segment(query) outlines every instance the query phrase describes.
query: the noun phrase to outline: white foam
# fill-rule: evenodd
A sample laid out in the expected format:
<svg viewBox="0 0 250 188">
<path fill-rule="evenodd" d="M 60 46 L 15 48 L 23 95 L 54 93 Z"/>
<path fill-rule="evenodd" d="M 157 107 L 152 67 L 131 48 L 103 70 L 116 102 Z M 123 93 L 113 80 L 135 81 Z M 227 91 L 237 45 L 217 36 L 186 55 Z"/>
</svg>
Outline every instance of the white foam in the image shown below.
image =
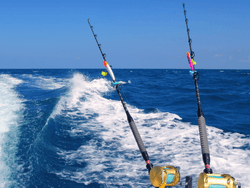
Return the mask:
<svg viewBox="0 0 250 188">
<path fill-rule="evenodd" d="M 88 120 L 81 123 L 76 126 L 72 125 L 70 132 L 72 137 L 77 136 L 75 133 L 83 132 L 85 135 L 86 129 L 91 130 L 91 139 L 76 150 L 67 151 L 61 150 L 58 154 L 65 159 L 68 165 L 74 163 L 81 164 L 86 161 L 87 166 L 73 171 L 66 168 L 62 171 L 53 172 L 60 177 L 88 185 L 89 184 L 95 182 L 106 185 L 106 187 L 115 187 L 119 185 L 128 185 L 131 187 L 148 187 L 150 183 L 144 161 L 140 153 L 130 128 L 123 108 L 117 95 L 117 100 L 104 99 L 103 95 L 108 92 L 112 92 L 111 82 L 104 79 L 89 80 L 81 74 L 76 74 L 71 81 L 72 86 L 68 96 L 62 97 L 54 112 L 54 116 L 62 114 L 62 110 L 73 109 L 65 114 L 69 117 L 83 117 Z M 168 165 L 181 166 L 181 176 L 192 175 L 194 182 L 193 184 L 196 188 L 199 173 L 203 172 L 204 166 L 202 161 L 200 143 L 199 139 L 198 126 L 183 122 L 178 115 L 165 112 L 160 112 L 145 114 L 142 110 L 127 104 L 129 112 L 134 119 L 148 152 L 151 162 L 155 165 L 163 166 Z M 250 168 L 250 151 L 239 148 L 250 143 L 250 139 L 241 134 L 235 133 L 225 133 L 221 130 L 213 127 L 208 126 L 208 135 L 211 157 L 211 166 L 215 173 L 229 173 L 242 183 L 242 187 L 247 187 Z"/>
<path fill-rule="evenodd" d="M 126 84 L 127 82 L 123 81 L 119 81 L 120 84 Z M 128 83 L 129 83 L 130 82 L 128 82 Z"/>
<path fill-rule="evenodd" d="M 85 107 L 90 106 L 88 105 L 93 106 L 93 110 L 94 109 L 95 103 L 88 102 L 96 99 L 99 100 L 106 100 L 101 96 L 104 94 L 108 92 L 113 90 L 113 89 L 110 82 L 105 79 L 96 79 L 91 81 L 86 77 L 85 77 L 81 74 L 75 74 L 73 78 L 69 81 L 70 89 L 71 87 L 70 91 L 66 96 L 61 98 L 56 107 L 52 117 L 57 114 L 60 114 L 60 111 L 64 109 L 68 109 L 75 108 L 83 109 L 83 113 L 91 115 L 93 113 L 92 111 L 84 112 Z M 86 109 L 91 110 L 91 107 L 90 109 L 86 108 Z"/>
<path fill-rule="evenodd" d="M 41 76 L 36 76 L 29 74 L 23 74 L 22 77 L 27 79 L 28 77 L 29 81 L 29 87 L 35 87 L 48 90 L 52 90 L 61 88 L 65 86 L 65 84 L 69 81 L 66 79 L 57 78 L 50 76 L 45 76 L 39 75 Z"/>
<path fill-rule="evenodd" d="M 16 149 L 16 143 L 18 142 L 17 131 L 16 129 L 19 123 L 21 116 L 20 112 L 23 108 L 22 99 L 20 98 L 15 90 L 15 88 L 17 85 L 22 83 L 22 81 L 18 79 L 12 77 L 8 75 L 2 74 L 0 77 L 0 126 L 0 180 L 0 184 L 2 187 L 6 187 L 8 183 L 8 179 L 10 175 L 10 170 L 9 165 L 13 165 L 14 161 L 14 156 Z"/>
</svg>

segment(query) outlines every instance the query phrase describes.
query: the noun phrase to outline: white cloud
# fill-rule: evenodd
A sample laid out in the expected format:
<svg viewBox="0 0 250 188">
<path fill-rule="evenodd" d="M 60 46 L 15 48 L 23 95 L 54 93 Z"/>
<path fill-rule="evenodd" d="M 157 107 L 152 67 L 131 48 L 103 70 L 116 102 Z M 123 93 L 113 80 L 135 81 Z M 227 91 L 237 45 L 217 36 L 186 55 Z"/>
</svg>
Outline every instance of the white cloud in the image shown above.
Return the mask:
<svg viewBox="0 0 250 188">
<path fill-rule="evenodd" d="M 217 54 L 213 55 L 213 58 L 219 57 L 223 57 L 223 54 Z"/>
<path fill-rule="evenodd" d="M 250 63 L 250 54 L 249 56 L 245 56 L 242 60 L 239 60 L 239 62 L 246 63 Z"/>
</svg>

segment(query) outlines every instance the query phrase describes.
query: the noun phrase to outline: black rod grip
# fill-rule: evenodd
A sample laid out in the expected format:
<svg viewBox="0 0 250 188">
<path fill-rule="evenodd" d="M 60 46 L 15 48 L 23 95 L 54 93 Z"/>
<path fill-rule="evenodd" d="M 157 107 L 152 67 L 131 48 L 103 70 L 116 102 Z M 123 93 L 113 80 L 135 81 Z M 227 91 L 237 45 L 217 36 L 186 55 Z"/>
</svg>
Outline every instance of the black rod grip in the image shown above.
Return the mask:
<svg viewBox="0 0 250 188">
<path fill-rule="evenodd" d="M 135 139 L 139 148 L 141 153 L 145 152 L 146 150 L 145 146 L 144 145 L 138 130 L 134 122 L 134 121 L 129 112 L 124 101 L 118 88 L 117 87 L 117 91 L 122 104 L 126 113 L 129 124 Z"/>
<path fill-rule="evenodd" d="M 202 154 L 207 153 L 209 154 L 209 149 L 208 144 L 207 133 L 205 119 L 203 116 L 199 116 L 201 117 L 198 117 L 198 122 L 199 128 L 200 138 L 201 146 Z"/>
<path fill-rule="evenodd" d="M 124 101 L 122 97 L 119 88 L 118 90 L 118 86 L 116 86 L 117 94 L 118 92 L 119 97 L 124 109 L 127 116 L 127 119 L 129 123 L 131 129 L 137 144 L 144 160 L 145 160 L 147 164 L 146 167 L 148 170 L 149 173 L 152 168 L 153 168 L 153 164 L 149 161 L 149 157 L 147 153 L 146 149 L 144 145 L 138 130 L 133 119 L 128 110 Z"/>
</svg>

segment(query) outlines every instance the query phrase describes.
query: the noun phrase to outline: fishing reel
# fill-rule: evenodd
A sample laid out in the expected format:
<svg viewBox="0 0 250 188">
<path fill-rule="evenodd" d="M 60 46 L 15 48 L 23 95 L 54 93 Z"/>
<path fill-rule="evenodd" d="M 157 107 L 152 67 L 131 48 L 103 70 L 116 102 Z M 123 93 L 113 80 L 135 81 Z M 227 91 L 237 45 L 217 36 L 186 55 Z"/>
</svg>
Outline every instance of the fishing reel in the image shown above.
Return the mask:
<svg viewBox="0 0 250 188">
<path fill-rule="evenodd" d="M 200 173 L 198 181 L 198 188 L 238 188 L 236 187 L 241 188 L 241 187 L 240 183 L 236 181 L 233 177 L 227 174 L 209 174 L 202 172 L 204 173 Z"/>
<path fill-rule="evenodd" d="M 150 180 L 153 186 L 154 186 L 158 188 L 164 188 L 167 186 L 181 186 L 181 187 L 185 186 L 185 188 L 192 188 L 192 177 L 190 176 L 186 176 L 185 181 L 181 181 L 181 178 L 179 170 L 180 170 L 180 167 L 168 166 L 161 167 L 159 166 L 154 166 L 150 171 Z"/>
<path fill-rule="evenodd" d="M 161 188 L 165 188 L 165 186 L 173 186 L 179 183 L 180 179 L 179 167 L 169 166 L 162 167 L 158 166 L 154 166 L 150 171 L 150 180 L 153 186 Z"/>
</svg>

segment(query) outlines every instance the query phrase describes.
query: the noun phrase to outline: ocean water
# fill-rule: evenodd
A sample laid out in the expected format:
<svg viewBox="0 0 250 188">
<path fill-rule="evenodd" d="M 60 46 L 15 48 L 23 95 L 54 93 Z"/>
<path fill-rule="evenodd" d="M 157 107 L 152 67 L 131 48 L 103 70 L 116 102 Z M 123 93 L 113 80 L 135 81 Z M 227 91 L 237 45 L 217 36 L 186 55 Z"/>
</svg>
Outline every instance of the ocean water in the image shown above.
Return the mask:
<svg viewBox="0 0 250 188">
<path fill-rule="evenodd" d="M 111 83 L 110 76 L 101 77 L 101 70 L 95 69 L 72 70 L 68 69 L 59 70 L 32 69 L 28 70 L 0 70 L 0 188 L 34 188 L 73 187 L 108 188 L 119 187 L 152 188 L 146 167 L 131 131 L 119 98 Z M 182 178 L 188 175 L 193 177 L 193 187 L 197 187 L 198 176 L 204 169 L 201 154 L 197 118 L 197 106 L 194 82 L 188 70 L 174 69 L 113 69 L 117 81 L 122 81 L 123 85 L 121 92 L 129 110 L 136 124 L 149 155 L 151 163 L 156 166 L 164 166 L 168 165 L 179 166 Z M 229 174 L 239 180 L 244 188 L 250 188 L 250 70 L 198 70 L 200 77 L 198 82 L 200 93 L 202 109 L 206 120 L 211 160 L 211 167 L 215 173 Z"/>
</svg>

